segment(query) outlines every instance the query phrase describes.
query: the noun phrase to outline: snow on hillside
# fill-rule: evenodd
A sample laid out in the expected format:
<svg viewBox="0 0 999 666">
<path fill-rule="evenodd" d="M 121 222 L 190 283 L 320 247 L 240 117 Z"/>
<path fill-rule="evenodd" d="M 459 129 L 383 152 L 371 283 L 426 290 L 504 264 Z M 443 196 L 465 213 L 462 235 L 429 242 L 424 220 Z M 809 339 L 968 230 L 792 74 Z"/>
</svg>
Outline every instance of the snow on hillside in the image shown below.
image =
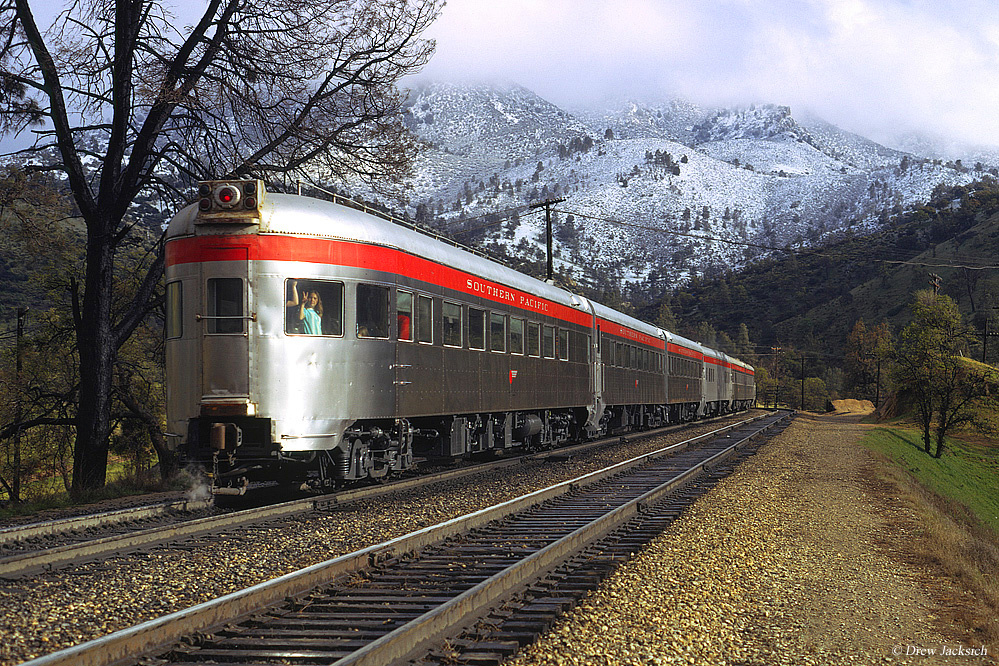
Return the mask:
<svg viewBox="0 0 999 666">
<path fill-rule="evenodd" d="M 740 264 L 760 253 L 749 245 L 783 246 L 789 243 L 815 243 L 848 230 L 872 229 L 893 212 L 924 202 L 938 183 L 963 184 L 983 176 L 982 172 L 907 155 L 808 116 L 799 121 L 787 106 L 763 105 L 740 109 L 707 110 L 676 100 L 660 104 L 621 102 L 602 110 L 569 113 L 516 84 L 492 85 L 430 84 L 411 94 L 406 121 L 429 147 L 417 159 L 414 177 L 407 183 L 404 207 L 421 223 L 447 229 L 490 225 L 470 238 L 505 246 L 511 253 L 536 257 L 543 244 L 540 213 L 526 211 L 527 204 L 560 197 L 555 247 L 559 263 L 583 280 L 641 281 L 654 270 L 675 280 Z M 508 211 L 498 221 L 484 216 Z"/>
<path fill-rule="evenodd" d="M 435 84 L 416 91 L 408 102 L 407 124 L 423 139 L 442 151 L 468 158 L 506 159 L 525 158 L 547 148 L 552 139 L 585 135 L 586 127 L 571 115 L 515 83 L 499 86 L 444 84 Z"/>
<path fill-rule="evenodd" d="M 693 128 L 694 140 L 698 143 L 705 143 L 722 140 L 743 139 L 763 139 L 814 144 L 811 135 L 792 118 L 790 108 L 785 106 L 764 105 L 758 108 L 754 105 L 748 109 L 738 110 L 724 109 L 719 111 Z"/>
<path fill-rule="evenodd" d="M 586 109 L 571 109 L 572 114 L 587 124 L 594 136 L 604 137 L 607 129 L 611 130 L 614 136 L 619 139 L 637 138 L 664 139 L 689 143 L 692 137 L 692 127 L 705 119 L 709 112 L 701 107 L 684 100 L 674 99 L 666 102 L 654 103 L 632 100 L 617 102 L 610 102 L 607 109 L 600 110 Z"/>
</svg>

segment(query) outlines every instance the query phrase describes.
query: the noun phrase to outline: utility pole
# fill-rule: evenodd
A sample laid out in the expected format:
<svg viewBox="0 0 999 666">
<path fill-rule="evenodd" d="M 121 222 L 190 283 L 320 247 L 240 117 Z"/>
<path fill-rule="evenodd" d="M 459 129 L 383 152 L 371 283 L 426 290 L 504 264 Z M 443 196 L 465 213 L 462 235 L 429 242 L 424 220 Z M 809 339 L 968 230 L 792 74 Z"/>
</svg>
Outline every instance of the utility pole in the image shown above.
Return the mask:
<svg viewBox="0 0 999 666">
<path fill-rule="evenodd" d="M 545 208 L 546 226 L 547 266 L 546 273 L 546 280 L 549 284 L 553 284 L 553 268 L 552 245 L 552 235 L 551 206 L 558 203 L 565 202 L 563 197 L 558 199 L 550 199 L 544 202 L 535 203 L 529 206 L 530 209 Z"/>
<path fill-rule="evenodd" d="M 933 288 L 934 296 L 936 297 L 941 287 L 942 282 L 942 278 L 939 274 L 930 273 L 929 276 L 931 279 L 929 283 Z"/>
<path fill-rule="evenodd" d="M 803 351 L 801 355 L 800 398 L 800 402 L 801 410 L 804 411 L 805 409 L 805 355 Z"/>
<path fill-rule="evenodd" d="M 16 386 L 14 447 L 13 446 L 13 466 L 12 495 L 11 499 L 14 504 L 19 504 L 21 500 L 20 494 L 21 490 L 21 441 L 20 422 L 23 414 L 22 393 L 23 346 L 22 342 L 27 309 L 22 307 L 17 309 L 15 382 Z"/>
<path fill-rule="evenodd" d="M 879 409 L 880 401 L 880 388 L 881 366 L 881 356 L 879 355 L 877 359 L 877 378 L 876 385 L 875 410 Z"/>
<path fill-rule="evenodd" d="M 990 332 L 989 327 L 989 319 L 986 314 L 985 329 L 983 335 L 983 349 L 982 362 L 987 364 L 987 345 L 989 337 L 994 337 L 999 336 L 999 332 Z M 999 307 L 992 307 L 991 310 L 999 310 Z"/>
<path fill-rule="evenodd" d="M 780 387 L 779 380 L 779 354 L 781 350 L 780 346 L 771 347 L 774 355 L 774 370 L 775 388 L 774 409 L 777 409 L 779 402 L 779 391 Z"/>
</svg>

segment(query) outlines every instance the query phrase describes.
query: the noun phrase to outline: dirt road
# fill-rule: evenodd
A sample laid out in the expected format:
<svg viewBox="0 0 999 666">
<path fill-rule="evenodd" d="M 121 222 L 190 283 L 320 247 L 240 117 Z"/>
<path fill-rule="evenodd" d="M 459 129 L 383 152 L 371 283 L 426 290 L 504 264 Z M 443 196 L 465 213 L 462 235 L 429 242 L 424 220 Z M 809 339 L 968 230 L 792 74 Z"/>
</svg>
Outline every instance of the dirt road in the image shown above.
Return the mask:
<svg viewBox="0 0 999 666">
<path fill-rule="evenodd" d="M 939 599 L 956 596 L 948 581 L 933 576 L 907 556 L 906 545 L 920 529 L 911 509 L 898 499 L 894 488 L 871 472 L 878 464 L 867 450 L 857 444 L 865 429 L 858 414 L 804 415 L 693 507 L 647 549 L 615 573 L 604 585 L 541 640 L 514 660 L 518 666 L 560 664 L 914 664 L 995 664 L 999 646 L 976 643 L 964 629 L 949 622 Z"/>
</svg>

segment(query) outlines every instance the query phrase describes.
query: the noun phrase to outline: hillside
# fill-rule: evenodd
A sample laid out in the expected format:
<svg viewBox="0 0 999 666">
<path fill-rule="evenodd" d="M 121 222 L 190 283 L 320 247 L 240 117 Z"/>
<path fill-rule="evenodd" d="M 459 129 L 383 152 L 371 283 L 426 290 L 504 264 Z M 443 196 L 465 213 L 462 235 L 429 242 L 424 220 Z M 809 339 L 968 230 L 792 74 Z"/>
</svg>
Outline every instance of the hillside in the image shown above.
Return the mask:
<svg viewBox="0 0 999 666">
<path fill-rule="evenodd" d="M 929 202 L 910 213 L 894 217 L 886 230 L 870 236 L 853 238 L 824 248 L 769 260 L 714 280 L 697 280 L 673 293 L 668 301 L 674 313 L 689 332 L 703 321 L 734 338 L 741 323 L 748 325 L 754 339 L 765 346 L 781 344 L 838 355 L 855 321 L 860 318 L 873 325 L 887 320 L 896 330 L 906 322 L 913 291 L 929 287 L 930 273 L 941 275 L 942 292 L 954 298 L 971 322 L 981 330 L 987 313 L 994 317 L 999 302 L 999 272 L 991 258 L 999 255 L 999 187 L 993 179 L 966 187 L 938 188 Z M 650 306 L 645 314 L 654 314 L 656 306 Z"/>
<path fill-rule="evenodd" d="M 501 246 L 510 254 L 529 257 L 543 248 L 542 216 L 527 211 L 525 206 L 552 198 L 564 198 L 555 227 L 569 225 L 569 232 L 555 239 L 556 263 L 579 283 L 600 289 L 644 282 L 652 278 L 673 285 L 741 266 L 765 254 L 765 248 L 830 243 L 846 235 L 877 231 L 891 216 L 926 202 L 937 185 L 966 185 L 985 174 L 990 165 L 966 166 L 891 149 L 810 116 L 797 117 L 789 107 L 773 105 L 708 110 L 678 99 L 658 103 L 618 102 L 599 110 L 565 110 L 516 84 L 482 85 L 436 83 L 414 90 L 408 102 L 407 124 L 427 145 L 397 200 L 386 202 L 428 226 L 463 233 L 464 240 Z"/>
</svg>

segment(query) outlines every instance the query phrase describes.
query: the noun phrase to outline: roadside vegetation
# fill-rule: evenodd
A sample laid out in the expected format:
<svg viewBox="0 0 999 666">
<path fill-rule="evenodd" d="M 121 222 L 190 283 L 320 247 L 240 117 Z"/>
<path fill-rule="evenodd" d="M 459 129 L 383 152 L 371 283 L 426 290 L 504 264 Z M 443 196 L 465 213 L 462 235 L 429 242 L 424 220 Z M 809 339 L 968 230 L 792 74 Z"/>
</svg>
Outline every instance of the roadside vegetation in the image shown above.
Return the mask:
<svg viewBox="0 0 999 666">
<path fill-rule="evenodd" d="M 32 145 L 7 156 L 21 165 L 21 181 L 39 175 L 50 177 L 77 228 L 74 262 L 56 266 L 53 273 L 64 282 L 44 311 L 62 320 L 42 346 L 26 347 L 27 335 L 15 334 L 14 370 L 5 380 L 13 411 L 2 415 L 3 491 L 11 502 L 20 502 L 21 481 L 35 476 L 20 437 L 28 433 L 43 440 L 40 428 L 55 427 L 71 438 L 70 492 L 80 501 L 103 489 L 108 480 L 109 457 L 119 436 L 138 449 L 144 437 L 157 452 L 162 474 L 169 475 L 173 462 L 163 443 L 161 409 L 147 409 L 146 399 L 161 403 L 155 318 L 162 305 L 163 248 L 159 224 L 191 199 L 199 181 L 226 178 L 258 178 L 273 184 L 318 178 L 367 183 L 382 189 L 408 175 L 418 144 L 403 122 L 404 98 L 396 83 L 421 69 L 436 47 L 421 35 L 442 10 L 439 0 L 369 0 L 286 4 L 279 10 L 247 0 L 208 3 L 199 20 L 178 22 L 158 1 L 117 2 L 114 11 L 96 11 L 87 3 L 65 2 L 52 11 L 52 26 L 38 22 L 28 2 L 6 3 L 0 13 L 0 27 L 6 36 L 0 54 L 0 136 L 28 139 Z M 58 382 L 33 383 L 25 370 L 28 349 L 38 349 L 65 372 Z M 0 186 L 0 217 L 30 228 L 34 218 L 16 215 L 19 203 L 33 194 Z M 14 278 L 30 282 L 41 267 L 30 266 Z M 4 320 L 25 317 L 20 307 Z M 45 234 L 33 236 L 44 245 Z"/>
<path fill-rule="evenodd" d="M 999 443 L 970 433 L 962 433 L 959 438 L 948 438 L 941 457 L 928 456 L 924 451 L 921 429 L 900 423 L 875 429 L 861 443 L 887 462 L 879 468 L 880 480 L 895 487 L 894 493 L 915 511 L 918 523 L 913 526 L 894 526 L 912 531 L 910 556 L 944 579 L 954 583 L 953 589 L 941 603 L 954 615 L 953 619 L 974 631 L 975 637 L 987 646 L 999 642 L 999 581 L 995 575 L 999 568 L 999 488 L 996 481 L 999 476 Z"/>
</svg>

